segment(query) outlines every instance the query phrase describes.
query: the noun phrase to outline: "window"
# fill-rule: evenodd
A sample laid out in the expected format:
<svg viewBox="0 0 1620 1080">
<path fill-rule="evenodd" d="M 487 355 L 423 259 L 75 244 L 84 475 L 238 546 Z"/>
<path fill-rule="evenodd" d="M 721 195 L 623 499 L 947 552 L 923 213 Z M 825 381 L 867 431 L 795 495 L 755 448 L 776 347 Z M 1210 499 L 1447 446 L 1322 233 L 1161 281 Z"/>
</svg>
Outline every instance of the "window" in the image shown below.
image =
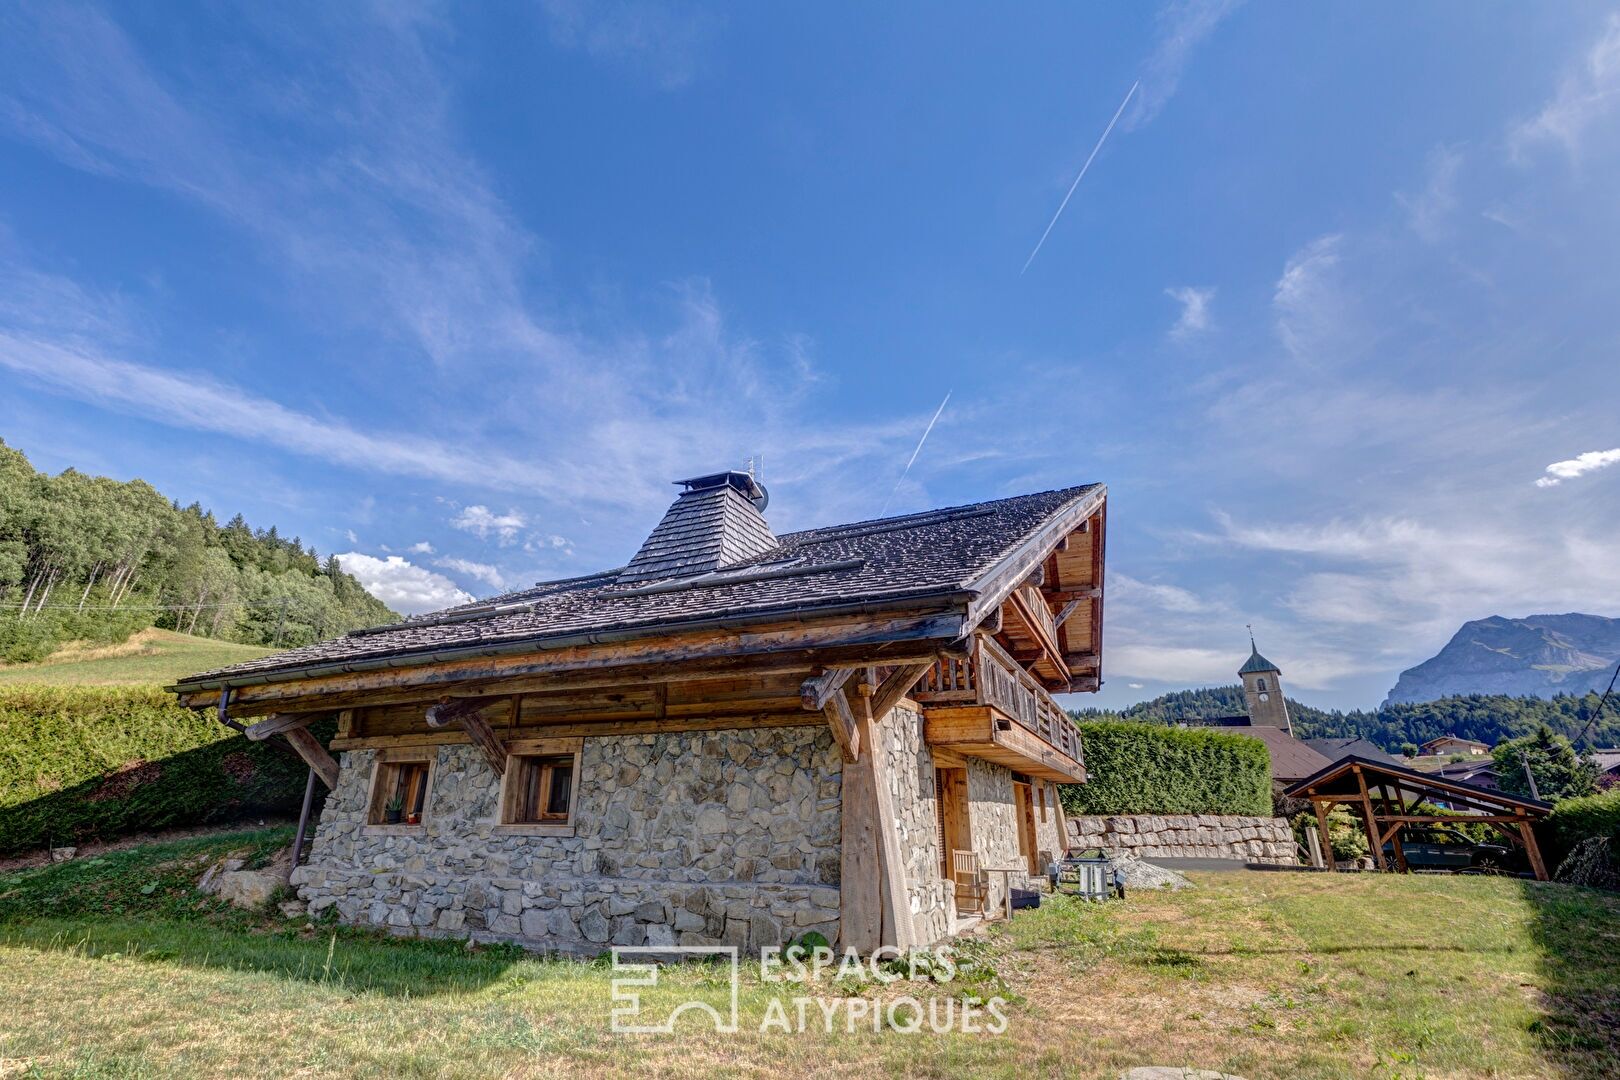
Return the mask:
<svg viewBox="0 0 1620 1080">
<path fill-rule="evenodd" d="M 424 820 L 431 783 L 432 762 L 431 751 L 417 751 L 408 754 L 380 752 L 375 766 L 367 822 L 372 825 L 419 827 Z"/>
<path fill-rule="evenodd" d="M 582 739 L 515 740 L 508 745 L 509 757 L 502 788 L 500 826 L 506 830 L 548 835 L 572 835 Z"/>
<path fill-rule="evenodd" d="M 568 820 L 573 782 L 573 758 L 569 756 L 523 757 L 517 761 L 517 784 L 510 822 L 516 824 L 563 823 Z"/>
<path fill-rule="evenodd" d="M 1263 678 L 1257 679 L 1257 689 L 1262 692 L 1267 690 L 1266 680 Z"/>
</svg>

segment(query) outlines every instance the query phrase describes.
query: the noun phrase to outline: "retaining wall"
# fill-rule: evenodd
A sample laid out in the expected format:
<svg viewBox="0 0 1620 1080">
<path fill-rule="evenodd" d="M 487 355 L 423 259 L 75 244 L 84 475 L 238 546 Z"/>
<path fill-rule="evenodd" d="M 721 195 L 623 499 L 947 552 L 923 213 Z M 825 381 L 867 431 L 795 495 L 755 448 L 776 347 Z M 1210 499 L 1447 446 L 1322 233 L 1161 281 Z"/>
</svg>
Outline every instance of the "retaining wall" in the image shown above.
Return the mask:
<svg viewBox="0 0 1620 1080">
<path fill-rule="evenodd" d="M 1071 847 L 1099 847 L 1109 851 L 1124 851 L 1143 857 L 1179 857 L 1241 859 L 1251 862 L 1290 865 L 1297 862 L 1292 832 L 1287 821 L 1281 818 L 1202 815 L 1069 816 L 1068 820 Z"/>
</svg>

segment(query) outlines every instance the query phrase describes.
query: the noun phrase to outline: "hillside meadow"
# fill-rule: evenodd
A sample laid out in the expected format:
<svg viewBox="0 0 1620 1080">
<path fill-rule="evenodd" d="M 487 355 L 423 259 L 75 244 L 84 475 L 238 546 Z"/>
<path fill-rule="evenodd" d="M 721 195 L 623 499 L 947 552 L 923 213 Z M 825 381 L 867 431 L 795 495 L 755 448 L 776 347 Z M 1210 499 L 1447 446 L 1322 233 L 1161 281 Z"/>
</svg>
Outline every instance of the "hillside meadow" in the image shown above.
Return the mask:
<svg viewBox="0 0 1620 1080">
<path fill-rule="evenodd" d="M 1005 997 L 1006 1033 L 908 1034 L 885 1025 L 760 1031 L 780 988 L 746 973 L 740 991 L 740 1032 L 728 1036 L 683 1019 L 672 1036 L 611 1034 L 611 972 L 607 964 L 530 957 L 508 947 L 467 949 L 457 942 L 419 942 L 223 909 L 189 888 L 204 866 L 226 853 L 263 860 L 288 832 L 266 829 L 113 853 L 90 860 L 0 877 L 0 992 L 7 1004 L 0 1045 L 6 1075 L 141 1076 L 576 1076 L 589 1073 L 673 1076 L 1112 1076 L 1137 1064 L 1187 1065 L 1258 1078 L 1443 1077 L 1480 1078 L 1610 1077 L 1620 1073 L 1620 991 L 1610 958 L 1620 937 L 1620 896 L 1501 878 L 1253 873 L 1195 874 L 1192 891 L 1138 894 L 1103 906 L 1056 898 L 959 946 L 962 974 L 952 983 L 823 981 L 791 992 L 833 1002 L 854 994 L 880 1006 L 904 994 L 925 1001 L 969 995 Z M 645 1000 L 651 1012 L 690 998 L 725 1005 L 728 983 L 704 965 L 669 969 Z"/>
</svg>

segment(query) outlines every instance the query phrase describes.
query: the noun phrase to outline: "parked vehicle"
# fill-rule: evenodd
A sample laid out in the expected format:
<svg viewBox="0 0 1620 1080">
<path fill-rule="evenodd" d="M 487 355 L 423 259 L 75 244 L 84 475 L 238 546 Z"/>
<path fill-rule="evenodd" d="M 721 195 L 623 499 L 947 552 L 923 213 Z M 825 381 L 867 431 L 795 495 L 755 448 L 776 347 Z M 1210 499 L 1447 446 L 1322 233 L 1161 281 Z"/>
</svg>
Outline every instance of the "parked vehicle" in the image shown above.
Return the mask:
<svg viewBox="0 0 1620 1080">
<path fill-rule="evenodd" d="M 1402 832 L 1402 848 L 1408 867 L 1413 870 L 1444 871 L 1459 873 L 1481 873 L 1514 872 L 1522 860 L 1515 849 L 1505 844 L 1476 842 L 1456 829 L 1444 826 L 1410 826 Z M 1385 858 L 1394 861 L 1393 842 L 1385 845 Z"/>
</svg>

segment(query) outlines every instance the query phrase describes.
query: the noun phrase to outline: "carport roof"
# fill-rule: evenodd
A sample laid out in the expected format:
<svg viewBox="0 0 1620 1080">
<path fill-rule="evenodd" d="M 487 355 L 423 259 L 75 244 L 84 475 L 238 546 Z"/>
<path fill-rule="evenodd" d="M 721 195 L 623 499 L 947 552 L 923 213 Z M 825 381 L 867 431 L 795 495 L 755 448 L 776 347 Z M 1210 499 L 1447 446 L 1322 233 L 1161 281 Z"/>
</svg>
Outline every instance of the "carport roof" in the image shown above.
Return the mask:
<svg viewBox="0 0 1620 1080">
<path fill-rule="evenodd" d="M 1352 755 L 1339 760 L 1290 786 L 1284 793 L 1290 798 L 1332 795 L 1340 796 L 1359 795 L 1361 788 L 1355 772 L 1359 768 L 1369 787 L 1384 784 L 1398 788 L 1403 796 L 1419 799 L 1435 793 L 1452 801 L 1462 799 L 1482 807 L 1522 810 L 1532 816 L 1544 816 L 1552 810 L 1552 804 L 1541 800 L 1492 789 L 1488 789 L 1389 763 Z"/>
</svg>

